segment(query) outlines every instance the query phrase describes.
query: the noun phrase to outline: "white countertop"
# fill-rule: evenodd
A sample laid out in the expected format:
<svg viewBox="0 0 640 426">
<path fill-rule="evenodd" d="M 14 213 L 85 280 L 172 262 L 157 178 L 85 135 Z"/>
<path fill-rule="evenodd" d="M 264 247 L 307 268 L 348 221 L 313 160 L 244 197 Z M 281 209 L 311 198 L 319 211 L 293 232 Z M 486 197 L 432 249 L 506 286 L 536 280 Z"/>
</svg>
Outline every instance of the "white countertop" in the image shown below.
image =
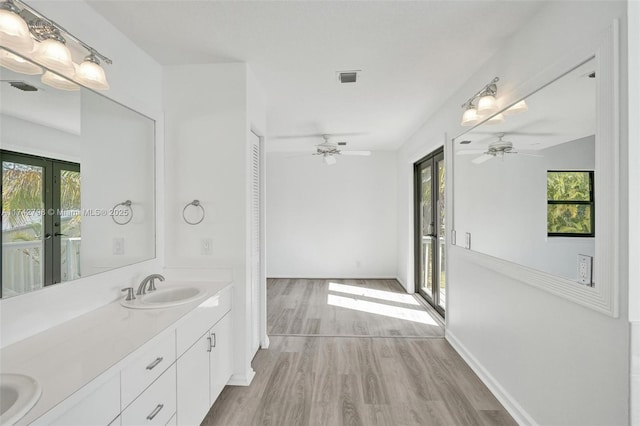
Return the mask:
<svg viewBox="0 0 640 426">
<path fill-rule="evenodd" d="M 160 309 L 129 309 L 120 305 L 120 301 L 116 301 L 24 340 L 3 348 L 0 352 L 0 372 L 25 374 L 37 380 L 42 387 L 42 395 L 34 407 L 17 424 L 28 424 L 49 411 L 101 375 L 112 370 L 114 374 L 119 371 L 121 362 L 129 355 L 146 344 L 151 344 L 163 331 L 175 329 L 176 324 L 180 319 L 200 305 L 206 300 L 231 284 L 231 282 L 176 282 L 159 283 L 158 288 L 180 285 L 196 286 L 206 291 L 207 295 L 195 301 L 175 307 Z"/>
</svg>

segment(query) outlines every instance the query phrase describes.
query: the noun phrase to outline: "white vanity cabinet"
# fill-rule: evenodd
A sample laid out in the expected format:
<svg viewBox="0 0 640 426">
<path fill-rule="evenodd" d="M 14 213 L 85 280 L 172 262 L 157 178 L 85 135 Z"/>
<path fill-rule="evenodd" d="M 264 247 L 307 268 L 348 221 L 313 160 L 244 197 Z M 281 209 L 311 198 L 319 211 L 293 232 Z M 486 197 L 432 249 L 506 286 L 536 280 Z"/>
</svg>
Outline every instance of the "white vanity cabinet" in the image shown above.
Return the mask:
<svg viewBox="0 0 640 426">
<path fill-rule="evenodd" d="M 227 312 L 224 317 L 203 334 L 177 361 L 177 424 L 187 426 L 200 424 L 232 375 L 232 346 L 231 323 L 231 312 Z M 180 328 L 176 333 L 180 334 Z"/>
</svg>

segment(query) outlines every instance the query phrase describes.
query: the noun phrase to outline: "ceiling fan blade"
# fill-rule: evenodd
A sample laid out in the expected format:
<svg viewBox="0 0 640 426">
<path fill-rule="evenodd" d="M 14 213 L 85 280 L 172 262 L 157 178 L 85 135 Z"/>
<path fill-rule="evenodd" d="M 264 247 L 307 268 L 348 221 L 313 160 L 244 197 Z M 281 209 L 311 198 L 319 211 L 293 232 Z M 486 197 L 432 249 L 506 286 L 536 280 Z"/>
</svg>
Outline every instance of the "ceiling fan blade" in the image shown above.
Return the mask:
<svg viewBox="0 0 640 426">
<path fill-rule="evenodd" d="M 371 155 L 371 151 L 340 151 L 340 154 L 343 155 L 362 156 L 369 156 Z"/>
<path fill-rule="evenodd" d="M 495 157 L 492 155 L 484 154 L 472 160 L 473 163 L 476 164 L 480 164 L 485 162 Z"/>
<path fill-rule="evenodd" d="M 461 150 L 456 152 L 456 155 L 475 155 L 482 154 L 487 151 L 485 150 L 487 149 L 478 149 L 476 150 Z"/>
</svg>

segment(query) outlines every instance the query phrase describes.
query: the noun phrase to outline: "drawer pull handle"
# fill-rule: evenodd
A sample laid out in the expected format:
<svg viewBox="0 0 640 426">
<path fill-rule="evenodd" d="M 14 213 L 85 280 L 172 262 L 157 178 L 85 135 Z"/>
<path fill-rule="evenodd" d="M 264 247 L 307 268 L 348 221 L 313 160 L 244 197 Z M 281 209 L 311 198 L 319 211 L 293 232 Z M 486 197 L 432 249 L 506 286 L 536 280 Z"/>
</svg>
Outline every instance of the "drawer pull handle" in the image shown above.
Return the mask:
<svg viewBox="0 0 640 426">
<path fill-rule="evenodd" d="M 150 364 L 146 367 L 147 370 L 151 370 L 156 367 L 159 363 L 163 361 L 163 357 L 159 357 Z"/>
<path fill-rule="evenodd" d="M 156 416 L 162 409 L 164 405 L 162 404 L 158 404 L 156 408 L 147 416 L 147 420 L 153 420 Z"/>
</svg>

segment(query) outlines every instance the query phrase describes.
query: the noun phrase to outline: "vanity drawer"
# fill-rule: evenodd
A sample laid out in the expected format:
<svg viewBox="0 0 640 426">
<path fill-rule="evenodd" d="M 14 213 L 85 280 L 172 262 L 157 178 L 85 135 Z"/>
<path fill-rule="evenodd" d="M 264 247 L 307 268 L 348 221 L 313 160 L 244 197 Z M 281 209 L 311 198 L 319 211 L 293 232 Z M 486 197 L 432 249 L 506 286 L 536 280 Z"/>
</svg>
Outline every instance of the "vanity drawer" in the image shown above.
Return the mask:
<svg viewBox="0 0 640 426">
<path fill-rule="evenodd" d="M 122 407 L 126 407 L 130 403 L 145 389 L 169 367 L 173 364 L 176 358 L 175 353 L 175 333 L 168 333 L 165 337 L 143 353 L 135 358 L 136 359 L 121 371 L 121 399 Z"/>
<path fill-rule="evenodd" d="M 205 301 L 185 318 L 179 325 L 177 329 L 177 356 L 179 357 L 228 312 L 231 310 L 231 302 L 233 287 L 228 286 L 215 295 Z"/>
<path fill-rule="evenodd" d="M 175 414 L 176 410 L 176 373 L 175 364 L 174 364 L 166 371 L 128 407 L 121 413 L 122 426 L 159 425 L 165 426 L 172 418 Z"/>
</svg>

